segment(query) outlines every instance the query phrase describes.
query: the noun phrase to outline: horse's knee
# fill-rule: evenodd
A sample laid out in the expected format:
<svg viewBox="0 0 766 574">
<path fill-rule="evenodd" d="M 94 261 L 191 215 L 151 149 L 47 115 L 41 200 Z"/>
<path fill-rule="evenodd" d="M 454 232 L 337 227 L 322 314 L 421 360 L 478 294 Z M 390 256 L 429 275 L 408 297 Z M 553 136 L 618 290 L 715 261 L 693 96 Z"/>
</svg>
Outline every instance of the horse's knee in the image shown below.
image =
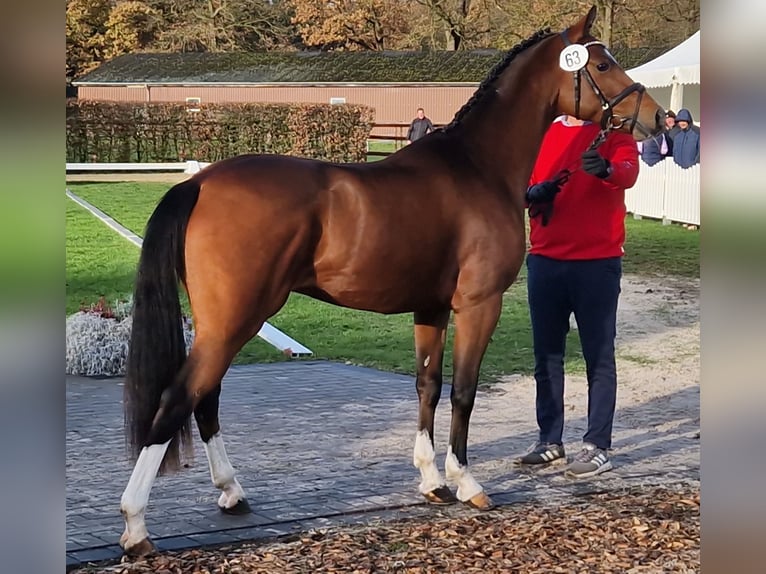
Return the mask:
<svg viewBox="0 0 766 574">
<path fill-rule="evenodd" d="M 475 386 L 460 385 L 453 382 L 450 398 L 454 409 L 463 412 L 470 412 L 474 405 L 476 391 Z"/>
<path fill-rule="evenodd" d="M 416 380 L 416 387 L 419 398 L 422 404 L 426 405 L 431 408 L 436 408 L 441 395 L 442 381 L 442 376 L 440 373 L 434 374 L 419 373 Z"/>
</svg>

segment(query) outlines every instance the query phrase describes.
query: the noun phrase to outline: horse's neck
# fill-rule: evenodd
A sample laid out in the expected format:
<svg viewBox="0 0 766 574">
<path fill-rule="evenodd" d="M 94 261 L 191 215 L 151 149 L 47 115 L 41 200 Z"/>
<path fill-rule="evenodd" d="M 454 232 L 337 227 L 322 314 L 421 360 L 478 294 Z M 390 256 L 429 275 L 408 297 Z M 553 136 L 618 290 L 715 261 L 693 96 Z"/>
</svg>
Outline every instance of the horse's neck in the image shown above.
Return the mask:
<svg viewBox="0 0 766 574">
<path fill-rule="evenodd" d="M 474 161 L 484 173 L 503 181 L 514 194 L 523 194 L 544 136 L 554 116 L 556 94 L 550 86 L 557 86 L 553 78 L 548 81 L 533 76 L 547 67 L 536 62 L 533 54 L 520 54 L 496 82 L 495 96 L 480 104 L 466 116 L 463 122 L 461 136 L 469 148 Z"/>
</svg>

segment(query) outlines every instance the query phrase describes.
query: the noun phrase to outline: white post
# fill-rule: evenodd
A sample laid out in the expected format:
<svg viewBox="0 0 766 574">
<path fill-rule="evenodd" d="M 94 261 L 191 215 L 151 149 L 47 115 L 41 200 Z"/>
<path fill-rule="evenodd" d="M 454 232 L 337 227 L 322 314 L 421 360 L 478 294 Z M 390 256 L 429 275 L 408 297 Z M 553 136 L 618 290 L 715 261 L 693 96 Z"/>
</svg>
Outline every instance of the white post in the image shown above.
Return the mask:
<svg viewBox="0 0 766 574">
<path fill-rule="evenodd" d="M 674 75 L 674 79 L 671 90 L 670 104 L 670 108 L 676 113 L 683 107 L 683 96 L 684 86 L 675 79 L 678 73 L 677 70 Z"/>
</svg>

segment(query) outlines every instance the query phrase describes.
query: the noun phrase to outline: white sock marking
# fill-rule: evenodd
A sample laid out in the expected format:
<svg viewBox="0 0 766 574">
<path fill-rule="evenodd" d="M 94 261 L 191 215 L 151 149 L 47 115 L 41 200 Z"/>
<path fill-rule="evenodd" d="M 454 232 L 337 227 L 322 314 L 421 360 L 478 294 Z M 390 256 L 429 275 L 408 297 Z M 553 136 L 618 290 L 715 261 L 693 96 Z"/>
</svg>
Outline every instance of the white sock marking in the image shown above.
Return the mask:
<svg viewBox="0 0 766 574">
<path fill-rule="evenodd" d="M 419 486 L 419 491 L 424 494 L 432 491 L 446 484 L 442 478 L 435 463 L 435 453 L 432 446 L 429 434 L 427 430 L 422 430 L 417 432 L 413 454 L 413 465 L 420 470 L 422 480 Z"/>
<path fill-rule="evenodd" d="M 235 472 L 228 458 L 220 431 L 211 437 L 207 443 L 203 443 L 208 460 L 211 477 L 213 484 L 223 492 L 217 501 L 220 508 L 232 508 L 241 500 L 245 498 L 245 493 L 235 477 Z"/>
<path fill-rule="evenodd" d="M 125 517 L 126 529 L 120 540 L 121 545 L 126 549 L 133 546 L 148 537 L 148 532 L 145 525 L 144 514 L 151 489 L 170 441 L 163 444 L 144 447 L 139 456 L 127 486 L 121 498 L 121 511 Z"/>
<path fill-rule="evenodd" d="M 450 445 L 448 448 L 445 464 L 445 473 L 448 479 L 457 483 L 457 491 L 456 496 L 462 502 L 466 502 L 483 491 L 483 487 L 475 480 L 466 466 L 461 466 L 452 450 Z"/>
</svg>

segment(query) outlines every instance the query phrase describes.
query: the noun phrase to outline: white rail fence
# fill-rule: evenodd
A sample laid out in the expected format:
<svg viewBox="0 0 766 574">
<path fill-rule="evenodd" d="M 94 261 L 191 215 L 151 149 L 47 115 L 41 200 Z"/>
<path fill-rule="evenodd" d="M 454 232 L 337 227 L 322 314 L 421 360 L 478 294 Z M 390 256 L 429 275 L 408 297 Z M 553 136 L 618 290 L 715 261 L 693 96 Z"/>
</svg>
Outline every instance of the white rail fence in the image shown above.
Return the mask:
<svg viewBox="0 0 766 574">
<path fill-rule="evenodd" d="M 193 174 L 198 172 L 210 163 L 190 160 L 185 162 L 149 163 L 66 163 L 66 172 L 79 171 L 83 171 L 98 172 L 102 173 L 120 171 L 151 172 L 154 171 L 179 171 L 189 174 Z"/>
<path fill-rule="evenodd" d="M 638 179 L 635 185 L 626 192 L 625 202 L 628 211 L 636 215 L 681 223 L 700 225 L 700 164 L 684 169 L 668 159 L 651 166 L 641 163 Z"/>
</svg>

